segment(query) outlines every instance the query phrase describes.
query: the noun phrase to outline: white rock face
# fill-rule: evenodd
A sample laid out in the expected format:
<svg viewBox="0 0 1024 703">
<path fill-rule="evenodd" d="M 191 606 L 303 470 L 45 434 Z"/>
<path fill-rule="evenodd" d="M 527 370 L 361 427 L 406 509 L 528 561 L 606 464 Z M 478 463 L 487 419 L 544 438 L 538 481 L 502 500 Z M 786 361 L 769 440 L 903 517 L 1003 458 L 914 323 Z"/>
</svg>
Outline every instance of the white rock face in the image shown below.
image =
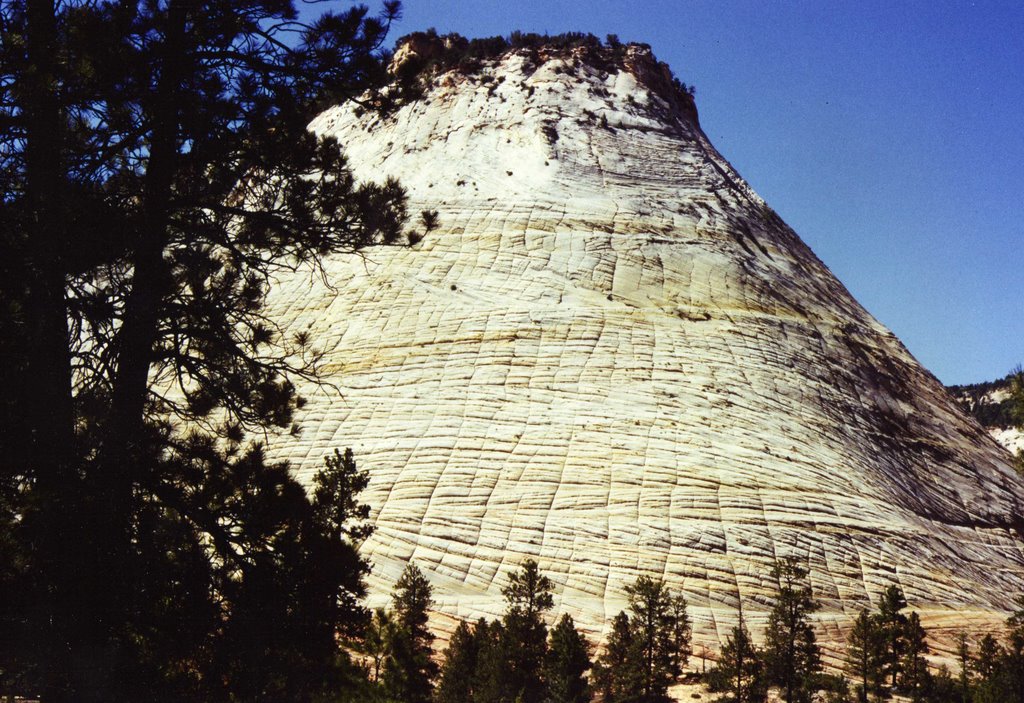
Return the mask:
<svg viewBox="0 0 1024 703">
<path fill-rule="evenodd" d="M 977 406 L 997 406 L 1010 400 L 1011 396 L 1008 378 L 994 383 L 995 387 L 978 397 L 974 397 L 971 393 L 964 391 L 962 387 L 954 387 L 949 389 L 954 398 L 958 400 L 962 407 L 968 410 L 977 418 Z M 992 437 L 1012 454 L 1024 451 L 1024 431 L 1018 428 L 999 424 L 987 424 L 983 422 L 983 425 Z"/>
<path fill-rule="evenodd" d="M 472 76 L 441 75 L 425 97 L 386 118 L 338 107 L 319 116 L 311 127 L 339 138 L 360 178 L 398 177 L 409 190 L 412 211 L 438 209 L 441 227 L 410 248 L 380 248 L 328 261 L 329 287 L 308 274 L 281 281 L 273 296 L 273 313 L 295 330 L 308 329 L 324 351 L 329 388 L 309 388 L 299 436 L 274 438 L 272 450 L 309 478 L 332 448 L 351 447 L 373 478 L 363 497 L 372 507 L 377 532 L 363 547 L 374 566 L 371 588 L 387 594 L 407 560 L 414 560 L 433 582 L 442 629 L 457 619 L 500 615 L 500 589 L 525 558 L 534 558 L 556 584 L 556 609 L 568 612 L 595 634 L 625 605 L 624 587 L 643 573 L 664 578 L 688 597 L 697 641 L 715 649 L 735 621 L 739 604 L 755 633 L 764 622 L 772 560 L 794 554 L 811 569 L 822 640 L 836 642 L 852 617 L 894 582 L 930 627 L 984 629 L 1003 619 L 1024 582 L 1020 535 L 1024 485 L 1003 449 L 956 405 L 888 330 L 868 314 L 792 231 L 780 221 L 709 143 L 686 105 L 672 105 L 625 69 L 606 73 L 567 58 L 532 66 L 524 56 L 509 55 Z"/>
<path fill-rule="evenodd" d="M 1009 451 L 1015 454 L 1024 450 L 1024 432 L 1016 428 L 989 428 L 989 432 L 997 442 Z"/>
</svg>

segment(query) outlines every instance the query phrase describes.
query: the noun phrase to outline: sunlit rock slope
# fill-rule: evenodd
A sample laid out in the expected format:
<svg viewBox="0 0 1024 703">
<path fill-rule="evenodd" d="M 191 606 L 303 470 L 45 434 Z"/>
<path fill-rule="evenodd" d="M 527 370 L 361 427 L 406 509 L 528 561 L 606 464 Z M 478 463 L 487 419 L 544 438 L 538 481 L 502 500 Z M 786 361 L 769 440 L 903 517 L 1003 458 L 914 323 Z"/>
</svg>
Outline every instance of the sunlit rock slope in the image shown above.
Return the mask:
<svg viewBox="0 0 1024 703">
<path fill-rule="evenodd" d="M 325 355 L 326 388 L 307 388 L 300 435 L 273 439 L 273 455 L 290 459 L 307 478 L 332 448 L 350 447 L 373 478 L 366 493 L 377 529 L 363 549 L 374 565 L 371 587 L 386 594 L 407 560 L 413 559 L 433 582 L 443 628 L 456 617 L 497 616 L 508 573 L 531 556 L 556 583 L 556 604 L 595 633 L 626 603 L 623 588 L 642 573 L 665 578 L 688 597 L 698 641 L 716 648 L 740 607 L 755 632 L 763 625 L 773 559 L 792 554 L 808 565 L 820 603 L 819 636 L 831 640 L 890 583 L 899 584 L 928 626 L 982 628 L 1002 619 L 1024 583 L 1024 556 L 1019 538 L 1024 487 L 1006 454 L 884 327 L 873 318 L 716 151 L 699 127 L 693 104 L 643 47 L 631 46 L 625 58 L 603 68 L 584 51 L 512 52 L 470 72 L 438 74 L 424 97 L 386 116 L 345 107 L 326 111 L 312 129 L 338 137 L 361 178 L 398 177 L 409 190 L 412 211 L 437 209 L 441 226 L 412 247 L 384 247 L 328 260 L 329 285 L 307 273 L 280 282 L 273 295 L 273 313 L 294 330 L 308 330 Z"/>
</svg>

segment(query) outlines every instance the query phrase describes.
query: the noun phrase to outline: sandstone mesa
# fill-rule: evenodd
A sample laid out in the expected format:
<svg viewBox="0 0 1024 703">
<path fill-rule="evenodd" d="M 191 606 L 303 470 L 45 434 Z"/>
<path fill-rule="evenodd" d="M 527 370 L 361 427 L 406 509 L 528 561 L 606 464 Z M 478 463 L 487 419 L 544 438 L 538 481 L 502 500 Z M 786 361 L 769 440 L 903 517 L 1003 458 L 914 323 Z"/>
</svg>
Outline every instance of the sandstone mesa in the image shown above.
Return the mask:
<svg viewBox="0 0 1024 703">
<path fill-rule="evenodd" d="M 454 71 L 435 76 L 424 97 L 385 116 L 341 106 L 319 115 L 311 128 L 338 137 L 360 178 L 398 177 L 410 193 L 410 211 L 438 209 L 441 227 L 413 246 L 379 248 L 327 260 L 328 285 L 307 273 L 280 280 L 271 298 L 272 313 L 292 330 L 308 330 L 325 355 L 328 387 L 302 389 L 309 402 L 297 417 L 303 432 L 273 439 L 271 449 L 309 478 L 332 448 L 350 447 L 372 480 L 364 495 L 377 530 L 362 549 L 373 565 L 370 590 L 385 594 L 412 558 L 434 584 L 440 629 L 451 629 L 455 619 L 499 616 L 507 575 L 531 557 L 556 584 L 556 611 L 568 612 L 595 637 L 625 604 L 624 587 L 642 574 L 664 578 L 688 598 L 695 644 L 718 648 L 741 609 L 755 634 L 765 623 L 773 559 L 794 555 L 810 568 L 814 594 L 824 607 L 815 619 L 821 641 L 837 644 L 851 619 L 895 582 L 938 640 L 960 627 L 978 631 L 998 627 L 1024 582 L 1022 543 L 1024 486 L 1007 453 L 964 413 L 891 332 L 874 319 L 716 151 L 701 130 L 692 103 L 664 89 L 660 66 L 643 46 L 631 45 L 622 65 L 600 68 L 573 51 L 543 58 L 513 51 L 467 75 Z"/>
</svg>

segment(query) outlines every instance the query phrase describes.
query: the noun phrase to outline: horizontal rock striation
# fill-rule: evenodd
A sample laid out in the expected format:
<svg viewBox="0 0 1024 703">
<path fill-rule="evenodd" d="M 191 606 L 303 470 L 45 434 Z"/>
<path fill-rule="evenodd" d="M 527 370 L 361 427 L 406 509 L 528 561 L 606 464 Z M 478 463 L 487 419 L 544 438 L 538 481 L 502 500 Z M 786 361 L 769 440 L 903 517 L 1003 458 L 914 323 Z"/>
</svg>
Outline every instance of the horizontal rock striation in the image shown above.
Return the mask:
<svg viewBox="0 0 1024 703">
<path fill-rule="evenodd" d="M 671 100 L 635 66 L 654 66 L 645 47 L 629 46 L 627 62 L 597 67 L 570 51 L 546 59 L 513 51 L 465 75 L 455 70 L 434 77 L 423 98 L 385 116 L 341 106 L 316 118 L 313 130 L 338 137 L 361 178 L 399 177 L 415 207 L 439 210 L 441 226 L 411 247 L 378 248 L 327 261 L 328 284 L 309 274 L 281 280 L 272 297 L 273 313 L 293 330 L 307 330 L 324 353 L 328 386 L 306 389 L 300 435 L 274 438 L 271 450 L 308 477 L 334 447 L 351 447 L 372 480 L 363 498 L 372 506 L 376 532 L 363 547 L 374 566 L 372 588 L 387 593 L 407 560 L 413 559 L 434 584 L 440 622 L 500 614 L 507 575 L 529 556 L 556 583 L 556 604 L 597 634 L 625 604 L 624 587 L 643 573 L 664 578 L 688 598 L 698 641 L 715 648 L 742 610 L 755 631 L 765 621 L 773 559 L 796 555 L 811 571 L 822 640 L 836 642 L 852 617 L 891 583 L 898 584 L 929 626 L 981 630 L 1004 618 L 1024 576 L 1020 534 L 1024 486 L 1006 454 L 884 327 L 872 317 L 711 146 L 691 110 Z"/>
</svg>

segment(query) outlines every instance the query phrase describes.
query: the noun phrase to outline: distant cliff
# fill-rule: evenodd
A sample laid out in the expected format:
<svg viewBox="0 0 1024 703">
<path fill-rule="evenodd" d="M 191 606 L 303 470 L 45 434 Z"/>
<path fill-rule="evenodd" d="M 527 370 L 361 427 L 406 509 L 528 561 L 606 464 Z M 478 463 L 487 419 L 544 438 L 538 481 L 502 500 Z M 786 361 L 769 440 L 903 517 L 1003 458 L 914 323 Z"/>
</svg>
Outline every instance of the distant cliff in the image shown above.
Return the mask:
<svg viewBox="0 0 1024 703">
<path fill-rule="evenodd" d="M 977 419 L 990 433 L 996 440 L 1014 454 L 1024 451 L 1024 432 L 1019 427 L 1023 419 L 1010 394 L 1011 379 L 1014 374 L 1010 374 L 1002 379 L 974 384 L 949 386 L 947 389 L 964 409 Z"/>
</svg>

